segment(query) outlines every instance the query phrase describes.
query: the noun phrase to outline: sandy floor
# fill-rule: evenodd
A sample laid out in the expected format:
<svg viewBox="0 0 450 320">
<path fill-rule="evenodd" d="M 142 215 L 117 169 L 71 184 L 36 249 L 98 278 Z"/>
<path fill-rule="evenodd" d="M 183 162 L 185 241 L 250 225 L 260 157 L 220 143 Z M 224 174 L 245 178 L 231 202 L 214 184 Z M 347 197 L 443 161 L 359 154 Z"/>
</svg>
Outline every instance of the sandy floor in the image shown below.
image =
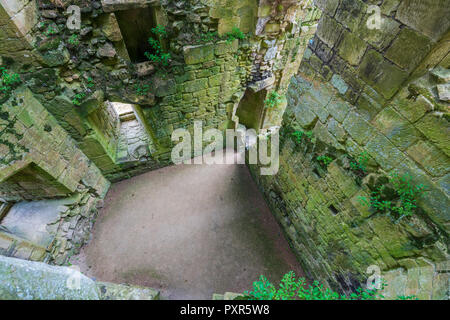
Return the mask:
<svg viewBox="0 0 450 320">
<path fill-rule="evenodd" d="M 291 270 L 301 275 L 300 267 L 283 236 L 280 229 L 244 165 L 182 165 L 160 169 L 114 184 L 107 195 L 104 206 L 95 225 L 91 242 L 83 248 L 80 255 L 72 258 L 72 263 L 78 265 L 84 273 L 98 280 L 147 286 L 159 289 L 164 299 L 211 299 L 213 293 L 240 292 L 251 288 L 251 284 L 263 273 L 273 282 L 278 282 L 283 274 Z"/>
</svg>

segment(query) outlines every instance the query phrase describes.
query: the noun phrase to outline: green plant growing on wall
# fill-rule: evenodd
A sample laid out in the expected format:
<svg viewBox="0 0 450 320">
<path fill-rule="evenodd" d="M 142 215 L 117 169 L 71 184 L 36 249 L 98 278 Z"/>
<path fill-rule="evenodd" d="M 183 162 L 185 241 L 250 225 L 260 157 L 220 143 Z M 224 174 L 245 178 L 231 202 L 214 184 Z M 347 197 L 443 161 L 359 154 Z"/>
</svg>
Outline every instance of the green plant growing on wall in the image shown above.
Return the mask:
<svg viewBox="0 0 450 320">
<path fill-rule="evenodd" d="M 95 87 L 95 84 L 92 77 L 87 77 L 86 82 L 86 86 L 87 88 L 91 88 Z"/>
<path fill-rule="evenodd" d="M 317 157 L 316 160 L 323 165 L 323 166 L 328 167 L 328 166 L 333 160 L 334 159 L 330 157 L 325 155 L 321 155 Z"/>
<path fill-rule="evenodd" d="M 69 37 L 68 42 L 68 43 L 72 45 L 73 46 L 78 46 L 80 42 L 77 34 L 73 34 Z"/>
<path fill-rule="evenodd" d="M 236 39 L 241 40 L 245 39 L 246 37 L 244 33 L 237 27 L 233 27 L 231 32 L 226 33 L 225 36 L 227 43 L 230 43 Z"/>
<path fill-rule="evenodd" d="M 92 93 L 92 89 L 95 87 L 95 83 L 92 77 L 88 76 L 84 78 L 86 79 L 86 80 L 82 82 L 83 87 L 82 92 L 75 94 L 72 100 L 72 103 L 77 106 L 80 106 L 83 100 L 88 94 Z"/>
<path fill-rule="evenodd" d="M 50 24 L 44 32 L 45 35 L 48 36 L 56 34 L 59 32 L 57 28 L 54 26 Z"/>
<path fill-rule="evenodd" d="M 419 300 L 417 296 L 413 295 L 407 295 L 409 296 L 401 295 L 399 296 L 397 296 L 397 300 Z"/>
<path fill-rule="evenodd" d="M 134 88 L 137 95 L 144 96 L 148 93 L 150 89 L 150 85 L 148 84 L 142 83 L 138 83 L 134 85 Z"/>
<path fill-rule="evenodd" d="M 213 32 L 208 32 L 200 35 L 200 41 L 205 43 L 210 42 L 215 42 L 220 39 L 220 38 L 217 31 Z"/>
<path fill-rule="evenodd" d="M 160 25 L 156 26 L 158 27 L 152 28 L 152 32 L 158 39 L 151 37 L 148 38 L 148 42 L 151 48 L 153 49 L 153 53 L 145 52 L 144 54 L 149 60 L 153 62 L 160 63 L 164 66 L 168 65 L 171 58 L 171 54 L 164 52 L 161 46 L 160 39 L 167 38 L 167 33 L 164 27 Z"/>
<path fill-rule="evenodd" d="M 305 135 L 307 139 L 311 140 L 313 136 L 313 132 L 311 131 L 306 131 L 306 132 L 299 130 L 295 130 L 291 135 L 294 140 L 294 142 L 298 145 L 302 143 L 304 137 Z"/>
<path fill-rule="evenodd" d="M 80 93 L 75 94 L 74 98 L 72 99 L 72 103 L 77 106 L 80 106 L 83 99 L 85 98 L 86 94 L 87 93 L 82 92 Z"/>
<path fill-rule="evenodd" d="M 0 93 L 3 95 L 8 95 L 14 87 L 20 83 L 21 81 L 20 76 L 16 73 L 8 72 L 8 71 L 5 67 L 1 66 L 0 67 Z"/>
<path fill-rule="evenodd" d="M 353 161 L 350 161 L 350 169 L 357 174 L 363 173 L 363 174 L 367 173 L 367 164 L 369 160 L 369 156 L 368 155 L 365 151 L 361 153 L 360 154 L 357 160 Z"/>
<path fill-rule="evenodd" d="M 395 198 L 390 200 L 386 198 L 384 192 L 388 186 L 384 185 L 379 186 L 372 192 L 369 200 L 365 197 L 359 197 L 360 202 L 364 205 L 366 205 L 374 209 L 377 213 L 384 214 L 389 216 L 393 215 L 397 218 L 396 222 L 415 213 L 417 208 L 417 199 L 426 191 L 426 187 L 422 184 L 414 185 L 411 178 L 408 174 L 402 175 L 398 175 L 396 172 L 390 175 L 389 183 L 393 186 L 395 194 Z"/>
<path fill-rule="evenodd" d="M 282 96 L 278 93 L 276 91 L 272 91 L 268 96 L 268 97 L 265 101 L 265 107 L 271 109 L 277 107 L 282 101 Z"/>
<path fill-rule="evenodd" d="M 374 290 L 358 288 L 355 292 L 348 295 L 343 295 L 326 288 L 317 281 L 314 281 L 312 285 L 307 285 L 306 280 L 303 278 L 296 279 L 295 273 L 292 271 L 284 275 L 278 287 L 269 282 L 265 276 L 261 275 L 259 281 L 253 282 L 253 291 L 244 291 L 244 297 L 236 298 L 240 300 L 370 300 L 383 299 L 384 297 L 380 292 L 380 290 L 372 289 Z M 385 284 L 383 283 L 381 290 L 385 287 Z"/>
</svg>

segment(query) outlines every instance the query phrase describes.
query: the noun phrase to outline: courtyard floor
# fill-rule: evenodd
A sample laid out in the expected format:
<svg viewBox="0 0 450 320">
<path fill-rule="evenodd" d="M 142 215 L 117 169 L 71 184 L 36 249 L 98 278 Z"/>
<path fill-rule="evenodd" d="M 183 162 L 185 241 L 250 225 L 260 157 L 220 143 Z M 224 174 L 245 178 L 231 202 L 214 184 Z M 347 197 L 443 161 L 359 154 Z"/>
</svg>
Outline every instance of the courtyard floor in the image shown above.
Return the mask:
<svg viewBox="0 0 450 320">
<path fill-rule="evenodd" d="M 213 293 L 242 292 L 251 288 L 252 283 L 263 273 L 273 283 L 278 282 L 285 273 L 293 269 L 300 276 L 302 272 L 296 259 L 245 165 L 179 165 L 156 170 L 112 185 L 94 227 L 92 239 L 87 246 L 83 247 L 81 253 L 71 259 L 72 264 L 78 265 L 83 273 L 98 280 L 147 286 L 161 290 L 161 299 L 211 299 Z"/>
</svg>

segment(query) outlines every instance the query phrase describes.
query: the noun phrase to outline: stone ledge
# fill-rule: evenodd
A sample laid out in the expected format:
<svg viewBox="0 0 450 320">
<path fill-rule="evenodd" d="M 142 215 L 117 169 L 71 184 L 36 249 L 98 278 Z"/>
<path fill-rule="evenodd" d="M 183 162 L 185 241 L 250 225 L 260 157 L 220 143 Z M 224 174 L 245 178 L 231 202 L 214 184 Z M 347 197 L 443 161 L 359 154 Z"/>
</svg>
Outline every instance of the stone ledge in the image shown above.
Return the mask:
<svg viewBox="0 0 450 320">
<path fill-rule="evenodd" d="M 105 282 L 98 282 L 97 285 L 100 291 L 100 299 L 103 300 L 159 300 L 160 296 L 160 292 L 152 288 L 137 286 L 130 285 L 126 284 L 117 284 Z"/>
<path fill-rule="evenodd" d="M 159 0 L 101 0 L 102 5 L 104 13 L 105 12 L 111 12 L 115 11 L 135 9 L 140 8 L 144 8 L 150 6 L 158 5 L 159 4 Z"/>
</svg>

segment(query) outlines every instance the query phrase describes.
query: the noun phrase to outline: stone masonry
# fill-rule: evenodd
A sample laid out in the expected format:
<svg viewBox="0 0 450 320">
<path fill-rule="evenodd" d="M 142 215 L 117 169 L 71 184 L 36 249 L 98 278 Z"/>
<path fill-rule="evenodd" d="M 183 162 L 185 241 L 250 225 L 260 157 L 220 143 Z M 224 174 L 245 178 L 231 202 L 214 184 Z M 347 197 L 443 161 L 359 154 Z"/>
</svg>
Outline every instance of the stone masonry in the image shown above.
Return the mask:
<svg viewBox="0 0 450 320">
<path fill-rule="evenodd" d="M 283 118 L 280 157 L 280 172 L 275 176 L 259 176 L 255 166 L 250 166 L 254 175 L 304 267 L 312 278 L 328 282 L 331 286 L 344 291 L 352 290 L 367 279 L 366 269 L 372 265 L 378 266 L 390 283 L 387 289 L 388 296 L 416 294 L 421 299 L 439 299 L 448 297 L 448 239 L 450 222 L 449 155 L 448 151 L 450 132 L 448 113 L 449 104 L 443 93 L 439 94 L 439 87 L 448 82 L 449 58 L 449 7 L 442 1 L 378 1 L 382 22 L 381 29 L 368 29 L 369 3 L 357 0 L 316 1 L 323 13 L 315 36 L 305 53 L 298 75 L 292 78 L 288 92 L 288 106 Z M 360 202 L 361 197 L 369 198 L 377 182 L 393 173 L 409 174 L 415 184 L 424 184 L 428 191 L 418 199 L 419 213 L 399 221 L 378 213 Z M 352 172 L 350 163 L 362 155 L 368 157 L 366 174 Z M 312 140 L 306 137 L 300 142 L 291 135 L 296 132 L 311 132 Z M 316 159 L 321 156 L 330 157 L 331 164 L 325 166 Z"/>
<path fill-rule="evenodd" d="M 0 197 L 2 208 L 21 202 L 64 200 L 54 220 L 45 227 L 52 241 L 45 247 L 19 236 L 0 225 L 0 255 L 62 265 L 89 240 L 96 216 L 111 183 L 171 164 L 172 132 L 179 128 L 194 131 L 194 121 L 201 121 L 204 129 L 243 129 L 244 116 L 249 114 L 252 119 L 244 124 L 259 133 L 269 129 L 280 132 L 280 170 L 275 176 L 260 176 L 257 164 L 248 166 L 308 276 L 342 292 L 349 292 L 366 283 L 369 266 L 378 266 L 387 282 L 386 297 L 415 294 L 422 299 L 448 299 L 450 204 L 450 135 L 449 116 L 450 94 L 450 7 L 447 0 L 288 0 L 192 0 L 186 1 L 164 0 L 0 0 L 0 63 L 2 80 L 0 90 Z M 411 176 L 411 183 L 427 187 L 425 193 L 418 199 L 414 214 L 399 219 L 377 211 L 361 202 L 381 186 L 386 186 L 393 201 L 397 201 L 388 176 L 395 174 Z M 118 291 L 127 296 L 140 295 L 131 289 L 99 284 L 103 295 L 113 297 Z M 114 102 L 132 105 L 132 110 L 123 118 L 111 107 Z M 74 13 L 67 9 L 72 5 L 80 8 L 80 27 L 73 24 Z M 273 96 L 280 98 L 275 107 L 268 107 L 266 100 Z M 354 170 L 354 163 L 364 158 L 364 169 Z M 8 86 L 9 73 L 17 75 L 19 80 Z"/>
</svg>

